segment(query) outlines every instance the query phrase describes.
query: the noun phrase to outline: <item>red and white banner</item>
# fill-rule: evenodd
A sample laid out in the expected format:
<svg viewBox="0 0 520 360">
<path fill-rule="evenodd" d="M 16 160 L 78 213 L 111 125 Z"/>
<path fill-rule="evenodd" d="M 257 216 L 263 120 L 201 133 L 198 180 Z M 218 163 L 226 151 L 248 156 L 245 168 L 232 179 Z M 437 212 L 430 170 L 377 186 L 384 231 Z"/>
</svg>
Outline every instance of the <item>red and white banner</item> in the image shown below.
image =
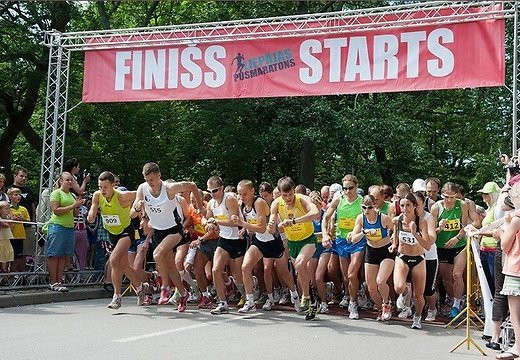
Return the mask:
<svg viewBox="0 0 520 360">
<path fill-rule="evenodd" d="M 83 94 L 83 102 L 108 102 L 267 97 L 296 96 L 406 91 L 495 86 L 503 85 L 505 80 L 504 20 L 489 20 L 437 26 L 430 26 L 302 37 L 228 42 L 190 46 L 162 46 L 138 49 L 91 50 L 86 52 Z"/>
</svg>

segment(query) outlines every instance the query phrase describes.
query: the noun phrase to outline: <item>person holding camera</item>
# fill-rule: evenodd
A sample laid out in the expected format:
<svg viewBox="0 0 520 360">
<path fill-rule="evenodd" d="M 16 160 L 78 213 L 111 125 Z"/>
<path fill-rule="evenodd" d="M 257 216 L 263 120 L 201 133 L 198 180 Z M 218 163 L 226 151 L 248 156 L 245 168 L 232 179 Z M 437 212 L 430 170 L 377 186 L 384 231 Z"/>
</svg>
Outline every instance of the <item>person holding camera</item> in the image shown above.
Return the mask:
<svg viewBox="0 0 520 360">
<path fill-rule="evenodd" d="M 72 191 L 77 195 L 83 195 L 87 188 L 88 183 L 90 182 L 91 176 L 85 169 L 82 176 L 82 184 L 83 185 L 79 186 L 78 181 L 78 175 L 80 172 L 79 162 L 77 158 L 72 158 L 68 160 L 63 164 L 63 171 L 69 173 L 73 176 Z"/>
</svg>

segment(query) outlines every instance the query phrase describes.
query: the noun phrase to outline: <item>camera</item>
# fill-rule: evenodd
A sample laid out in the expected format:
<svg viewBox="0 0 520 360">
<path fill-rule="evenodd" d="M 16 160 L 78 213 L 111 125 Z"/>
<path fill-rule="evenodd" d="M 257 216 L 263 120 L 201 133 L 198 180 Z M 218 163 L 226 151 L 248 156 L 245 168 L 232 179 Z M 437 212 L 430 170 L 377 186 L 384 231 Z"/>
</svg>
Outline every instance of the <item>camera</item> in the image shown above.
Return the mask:
<svg viewBox="0 0 520 360">
<path fill-rule="evenodd" d="M 513 157 L 510 162 L 505 165 L 504 167 L 506 170 L 510 175 L 510 176 L 514 176 L 520 173 L 520 168 L 518 164 L 517 159 L 516 157 Z"/>
</svg>

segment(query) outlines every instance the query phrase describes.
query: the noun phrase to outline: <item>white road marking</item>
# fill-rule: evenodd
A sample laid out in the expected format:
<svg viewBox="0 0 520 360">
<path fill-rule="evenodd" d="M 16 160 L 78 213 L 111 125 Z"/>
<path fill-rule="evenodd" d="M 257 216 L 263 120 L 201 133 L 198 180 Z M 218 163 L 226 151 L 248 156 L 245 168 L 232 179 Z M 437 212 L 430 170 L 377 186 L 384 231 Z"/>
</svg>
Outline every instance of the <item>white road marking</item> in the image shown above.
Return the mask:
<svg viewBox="0 0 520 360">
<path fill-rule="evenodd" d="M 204 323 L 195 324 L 178 328 L 172 329 L 135 336 L 118 339 L 113 340 L 113 342 L 121 343 L 132 342 L 138 340 L 160 336 L 182 331 L 190 330 L 204 327 L 212 325 L 217 325 L 234 321 L 239 320 L 243 320 L 261 315 L 262 313 L 259 312 L 245 316 L 240 316 L 234 317 L 219 321 L 217 320 Z"/>
</svg>

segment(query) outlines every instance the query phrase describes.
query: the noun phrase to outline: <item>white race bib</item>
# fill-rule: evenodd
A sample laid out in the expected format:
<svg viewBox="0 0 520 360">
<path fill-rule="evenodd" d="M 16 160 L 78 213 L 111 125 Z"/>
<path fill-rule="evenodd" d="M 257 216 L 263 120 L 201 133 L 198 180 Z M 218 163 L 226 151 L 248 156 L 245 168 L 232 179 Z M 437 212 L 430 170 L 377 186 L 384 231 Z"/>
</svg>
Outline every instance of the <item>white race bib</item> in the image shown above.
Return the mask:
<svg viewBox="0 0 520 360">
<path fill-rule="evenodd" d="M 400 242 L 405 244 L 414 245 L 418 243 L 415 237 L 412 233 L 403 231 L 400 231 L 399 234 L 399 240 Z"/>
<path fill-rule="evenodd" d="M 106 226 L 119 226 L 122 224 L 118 215 L 102 215 L 103 223 Z"/>
</svg>

